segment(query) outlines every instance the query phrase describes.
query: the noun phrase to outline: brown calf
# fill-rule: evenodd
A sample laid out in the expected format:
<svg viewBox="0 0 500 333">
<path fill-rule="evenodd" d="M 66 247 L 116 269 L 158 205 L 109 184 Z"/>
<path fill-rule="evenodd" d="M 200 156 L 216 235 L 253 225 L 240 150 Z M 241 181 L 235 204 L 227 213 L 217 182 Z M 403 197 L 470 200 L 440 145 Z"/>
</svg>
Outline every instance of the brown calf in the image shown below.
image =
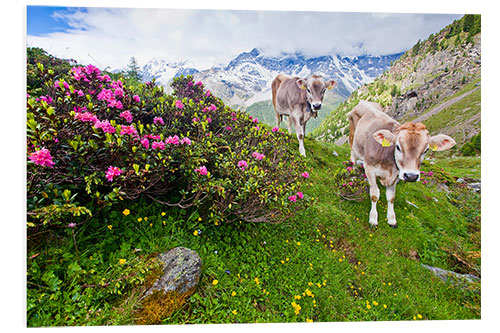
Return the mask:
<svg viewBox="0 0 500 333">
<path fill-rule="evenodd" d="M 378 217 L 376 206 L 380 193 L 376 181 L 378 177 L 382 185 L 386 186 L 386 197 L 388 202 L 387 213 L 388 224 L 392 227 L 397 227 L 394 209 L 395 190 L 397 182 L 401 180 L 413 182 L 420 180 L 420 166 L 429 148 L 439 151 L 449 149 L 455 145 L 455 141 L 449 136 L 441 134 L 430 137 L 424 124 L 408 122 L 402 125 L 384 113 L 380 105 L 372 102 L 361 101 L 348 115 L 349 123 L 349 142 L 351 149 L 351 161 L 355 163 L 359 162 L 363 163 L 365 171 L 370 187 L 370 196 L 372 204 L 368 222 L 373 226 L 378 225 Z"/>
<path fill-rule="evenodd" d="M 277 126 L 279 127 L 284 115 L 288 116 L 288 128 L 290 135 L 292 131 L 291 127 L 293 123 L 299 143 L 299 153 L 306 156 L 303 141 L 305 134 L 305 127 L 308 120 L 312 117 L 317 117 L 317 113 L 321 108 L 325 91 L 334 87 L 337 83 L 333 80 L 325 81 L 320 75 L 313 75 L 305 80 L 297 77 L 292 77 L 284 74 L 280 74 L 272 81 L 272 98 L 276 116 Z"/>
</svg>

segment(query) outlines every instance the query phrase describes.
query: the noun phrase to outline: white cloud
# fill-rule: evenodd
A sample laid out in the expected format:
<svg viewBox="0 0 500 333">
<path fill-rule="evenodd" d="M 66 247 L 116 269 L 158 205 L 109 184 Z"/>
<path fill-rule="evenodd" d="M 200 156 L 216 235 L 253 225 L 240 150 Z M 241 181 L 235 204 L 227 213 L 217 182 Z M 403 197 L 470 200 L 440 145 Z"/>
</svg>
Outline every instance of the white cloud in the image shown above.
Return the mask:
<svg viewBox="0 0 500 333">
<path fill-rule="evenodd" d="M 154 57 L 174 61 L 188 60 L 201 68 L 211 67 L 215 64 L 225 64 L 240 53 L 258 47 L 271 54 L 300 51 L 310 56 L 340 53 L 347 55 L 371 54 L 376 55 L 389 54 L 407 50 L 419 39 L 425 39 L 430 34 L 438 31 L 461 15 L 425 14 L 352 13 L 326 12 L 215 10 L 146 9 L 88 8 L 84 10 L 68 10 L 56 12 L 55 17 L 68 22 L 72 29 L 43 36 L 27 36 L 28 46 L 38 46 L 59 57 L 72 58 L 82 63 L 96 62 L 103 67 L 109 66 L 113 69 L 126 67 L 131 56 L 135 56 L 142 65 Z"/>
</svg>

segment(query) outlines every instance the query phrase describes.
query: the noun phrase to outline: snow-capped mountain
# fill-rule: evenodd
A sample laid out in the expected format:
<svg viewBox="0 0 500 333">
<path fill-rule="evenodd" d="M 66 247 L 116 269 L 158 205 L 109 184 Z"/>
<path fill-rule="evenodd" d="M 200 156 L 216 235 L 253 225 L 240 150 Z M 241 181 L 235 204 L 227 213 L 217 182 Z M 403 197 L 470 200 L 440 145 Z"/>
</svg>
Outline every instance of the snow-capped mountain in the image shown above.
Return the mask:
<svg viewBox="0 0 500 333">
<path fill-rule="evenodd" d="M 171 80 L 175 77 L 189 74 L 193 75 L 196 81 L 200 81 L 217 96 L 223 99 L 226 104 L 233 106 L 246 107 L 256 102 L 271 99 L 271 83 L 278 73 L 285 73 L 292 76 L 306 77 L 316 73 L 327 79 L 335 79 L 339 84 L 333 91 L 345 99 L 356 89 L 363 84 L 371 82 L 380 74 L 389 68 L 391 63 L 399 58 L 403 53 L 384 56 L 372 56 L 342 57 L 338 55 L 328 55 L 319 57 L 307 58 L 302 53 L 284 54 L 277 56 L 267 56 L 255 48 L 249 52 L 242 52 L 225 67 L 214 67 L 207 70 L 199 71 L 187 62 L 170 64 L 163 60 L 154 59 L 143 67 L 143 77 L 146 81 L 156 77 L 158 83 L 167 87 Z"/>
</svg>

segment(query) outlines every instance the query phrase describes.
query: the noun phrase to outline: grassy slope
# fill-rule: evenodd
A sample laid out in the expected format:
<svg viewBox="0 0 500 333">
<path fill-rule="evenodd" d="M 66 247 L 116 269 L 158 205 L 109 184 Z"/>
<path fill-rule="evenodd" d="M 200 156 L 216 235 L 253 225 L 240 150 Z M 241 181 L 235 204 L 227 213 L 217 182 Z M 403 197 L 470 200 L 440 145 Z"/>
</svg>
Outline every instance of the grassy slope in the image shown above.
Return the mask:
<svg viewBox="0 0 500 333">
<path fill-rule="evenodd" d="M 472 231 L 480 230 L 479 222 L 472 222 L 435 187 L 421 184 L 399 184 L 395 205 L 399 228 L 394 230 L 383 223 L 386 207 L 383 199 L 379 207 L 379 228 L 371 231 L 368 224 L 369 198 L 360 203 L 343 201 L 334 193 L 331 174 L 348 158 L 348 148 L 306 140 L 306 148 L 310 154 L 308 158 L 313 169 L 311 173 L 311 186 L 304 194 L 317 197 L 317 204 L 299 213 L 292 219 L 279 225 L 261 224 L 249 224 L 222 226 L 204 226 L 198 221 L 159 230 L 149 237 L 152 244 L 142 246 L 157 250 L 166 250 L 175 246 L 186 246 L 199 252 L 203 260 L 203 272 L 199 288 L 185 307 L 163 323 L 286 322 L 304 321 L 309 318 L 318 321 L 410 320 L 419 314 L 424 319 L 467 319 L 480 318 L 480 297 L 470 291 L 450 287 L 421 267 L 421 263 L 457 270 L 450 251 L 444 250 L 452 248 L 468 251 L 479 251 L 479 234 L 471 236 Z M 110 321 L 115 324 L 130 324 L 130 316 L 122 316 Z M 293 311 L 292 302 L 299 304 L 302 308 L 297 316 Z M 201 229 L 201 236 L 193 236 L 192 231 Z M 307 289 L 314 294 L 314 298 L 305 294 Z M 337 151 L 339 157 L 333 157 L 333 150 Z M 419 207 L 410 206 L 407 200 Z M 214 287 L 213 279 L 219 280 Z"/>
<path fill-rule="evenodd" d="M 76 234 L 80 258 L 98 254 L 104 265 L 114 266 L 120 257 L 132 261 L 135 256 L 166 251 L 177 246 L 184 246 L 199 252 L 203 262 L 200 285 L 185 306 L 162 323 L 302 322 L 307 320 L 322 321 L 411 320 L 416 318 L 440 320 L 480 318 L 480 296 L 472 291 L 450 287 L 421 267 L 421 263 L 462 272 L 480 272 L 480 222 L 476 218 L 480 213 L 478 196 L 467 204 L 453 205 L 451 193 L 439 192 L 435 186 L 416 183 L 398 185 L 395 206 L 399 228 L 393 230 L 384 221 L 386 209 L 385 198 L 379 204 L 379 226 L 377 230 L 369 229 L 368 216 L 370 205 L 368 197 L 360 203 L 340 200 L 335 193 L 331 175 L 348 159 L 349 148 L 306 139 L 311 185 L 304 193 L 317 199 L 316 204 L 299 212 L 296 216 L 279 225 L 263 224 L 207 225 L 193 212 L 169 210 L 165 217 L 160 214 L 166 208 L 141 201 L 125 203 L 110 214 L 98 217 L 87 227 L 98 228 L 99 239 L 79 236 L 90 232 Z M 103 310 L 100 314 L 76 320 L 72 325 L 130 325 L 139 306 L 137 291 L 132 291 L 121 297 L 117 297 L 107 306 L 103 304 L 95 305 Z M 62 260 L 62 254 L 75 252 L 71 237 L 63 242 L 51 243 L 50 247 L 28 250 L 28 257 L 40 252 L 29 263 Z M 473 161 L 468 159 L 465 165 L 448 163 L 452 176 L 457 168 L 462 175 Z M 476 269 L 462 266 L 457 258 L 464 259 Z M 301 306 L 299 313 L 295 314 L 292 301 Z M 125 217 L 121 212 L 125 208 L 131 209 L 131 214 Z M 61 319 L 58 325 L 65 325 L 65 319 Z M 46 324 L 55 325 L 52 318 Z M 112 231 L 107 229 L 108 224 L 113 225 Z M 381 199 L 385 191 L 381 188 Z"/>
</svg>

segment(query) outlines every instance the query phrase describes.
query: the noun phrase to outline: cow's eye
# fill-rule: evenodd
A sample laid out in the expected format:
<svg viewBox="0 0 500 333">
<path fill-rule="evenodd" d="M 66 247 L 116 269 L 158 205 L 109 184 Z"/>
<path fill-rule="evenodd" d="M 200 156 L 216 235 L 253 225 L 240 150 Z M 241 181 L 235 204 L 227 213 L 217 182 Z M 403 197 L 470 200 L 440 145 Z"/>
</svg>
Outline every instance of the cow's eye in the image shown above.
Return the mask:
<svg viewBox="0 0 500 333">
<path fill-rule="evenodd" d="M 429 149 L 429 147 L 427 147 L 422 154 L 423 155 L 425 155 Z"/>
<path fill-rule="evenodd" d="M 399 145 L 396 145 L 396 147 L 397 151 L 401 152 L 401 149 Z"/>
<path fill-rule="evenodd" d="M 311 93 L 310 89 L 308 88 L 307 87 L 307 92 L 310 93 Z"/>
</svg>

